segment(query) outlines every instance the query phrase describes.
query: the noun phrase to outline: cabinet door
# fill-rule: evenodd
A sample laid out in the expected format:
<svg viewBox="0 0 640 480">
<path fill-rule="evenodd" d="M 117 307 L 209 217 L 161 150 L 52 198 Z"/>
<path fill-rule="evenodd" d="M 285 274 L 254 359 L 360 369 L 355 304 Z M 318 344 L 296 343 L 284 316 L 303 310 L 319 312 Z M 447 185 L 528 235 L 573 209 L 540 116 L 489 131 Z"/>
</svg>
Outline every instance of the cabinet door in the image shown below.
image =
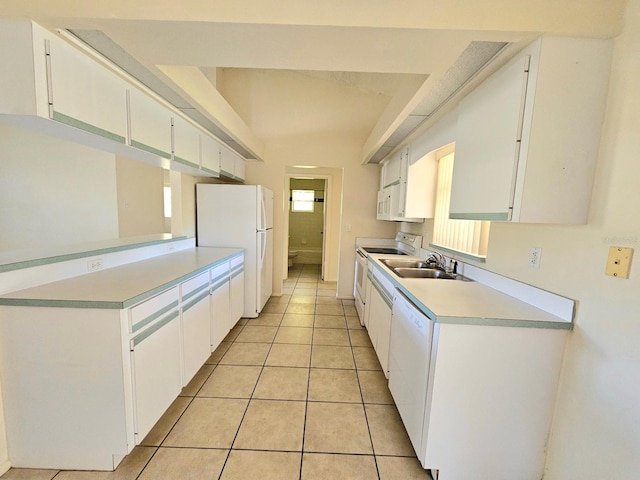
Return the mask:
<svg viewBox="0 0 640 480">
<path fill-rule="evenodd" d="M 401 174 L 402 152 L 398 152 L 385 164 L 383 171 L 382 186 L 383 188 L 388 186 L 399 182 L 401 178 Z"/>
<path fill-rule="evenodd" d="M 391 320 L 391 307 L 385 300 L 375 286 L 372 287 L 368 306 L 370 309 L 370 315 L 369 320 L 370 324 L 369 331 L 370 337 L 379 360 L 385 376 L 388 376 L 388 363 Z"/>
<path fill-rule="evenodd" d="M 210 351 L 214 351 L 230 331 L 230 283 L 227 277 L 214 284 L 211 296 L 211 340 Z"/>
<path fill-rule="evenodd" d="M 497 72 L 463 100 L 460 105 L 459 112 L 450 208 L 450 217 L 461 219 L 510 220 L 512 213 L 515 185 L 522 128 L 523 113 L 528 73 L 529 56 L 525 56 Z"/>
<path fill-rule="evenodd" d="M 126 143 L 127 127 L 126 86 L 125 82 L 101 64 L 87 55 L 60 40 L 52 39 L 50 43 L 50 79 L 53 109 L 52 118 L 61 122 L 121 143 Z"/>
<path fill-rule="evenodd" d="M 172 139 L 171 114 L 169 110 L 151 97 L 140 91 L 132 87 L 129 91 L 129 105 L 131 145 L 164 158 L 171 159 Z"/>
<path fill-rule="evenodd" d="M 227 147 L 221 144 L 220 153 L 220 175 L 229 178 L 234 178 L 235 164 L 235 154 Z"/>
<path fill-rule="evenodd" d="M 210 350 L 214 351 L 220 343 L 226 336 L 231 328 L 231 306 L 230 287 L 229 270 L 230 262 L 226 262 L 213 268 L 210 273 L 211 277 L 212 292 L 211 299 L 211 341 Z"/>
<path fill-rule="evenodd" d="M 244 182 L 245 178 L 245 163 L 244 159 L 238 156 L 236 156 L 234 166 L 234 173 L 235 179 L 241 182 Z"/>
<path fill-rule="evenodd" d="M 180 332 L 179 312 L 174 310 L 132 339 L 131 345 L 135 406 L 135 425 L 136 443 L 141 442 L 153 426 L 181 391 L 182 383 Z"/>
<path fill-rule="evenodd" d="M 231 278 L 231 302 L 230 329 L 234 327 L 237 322 L 241 318 L 244 311 L 244 271 L 240 271 Z"/>
<path fill-rule="evenodd" d="M 376 347 L 376 352 L 385 376 L 388 378 L 388 373 L 389 369 L 388 367 L 390 340 L 391 328 L 392 312 L 391 307 L 383 301 L 384 305 L 380 305 L 381 309 L 379 315 L 378 335 Z"/>
<path fill-rule="evenodd" d="M 194 298 L 183 305 L 182 310 L 183 357 L 183 384 L 186 385 L 194 376 L 210 355 L 211 349 L 210 341 L 211 335 L 211 325 L 210 294 L 208 288 L 200 293 Z"/>
<path fill-rule="evenodd" d="M 184 119 L 176 115 L 173 118 L 173 143 L 174 161 L 190 167 L 200 168 L 200 132 L 192 125 Z"/>
<path fill-rule="evenodd" d="M 366 287 L 365 292 L 365 300 L 364 325 L 369 333 L 371 339 L 370 327 L 371 311 L 371 303 L 372 293 L 373 289 L 371 281 L 369 280 Z M 372 342 L 373 344 L 373 339 Z"/>
<path fill-rule="evenodd" d="M 408 149 L 403 149 L 400 154 L 400 170 L 399 187 L 397 191 L 398 198 L 397 217 L 406 217 L 407 188 L 409 160 Z"/>
<path fill-rule="evenodd" d="M 213 176 L 218 177 L 220 168 L 220 144 L 213 138 L 207 135 L 201 134 L 201 166 L 203 170 Z"/>
<path fill-rule="evenodd" d="M 371 341 L 374 347 L 376 347 L 380 325 L 379 310 L 380 306 L 384 303 L 381 296 L 370 280 L 368 289 L 370 288 L 368 297 L 368 301 L 366 305 L 367 313 L 367 330 Z"/>
</svg>

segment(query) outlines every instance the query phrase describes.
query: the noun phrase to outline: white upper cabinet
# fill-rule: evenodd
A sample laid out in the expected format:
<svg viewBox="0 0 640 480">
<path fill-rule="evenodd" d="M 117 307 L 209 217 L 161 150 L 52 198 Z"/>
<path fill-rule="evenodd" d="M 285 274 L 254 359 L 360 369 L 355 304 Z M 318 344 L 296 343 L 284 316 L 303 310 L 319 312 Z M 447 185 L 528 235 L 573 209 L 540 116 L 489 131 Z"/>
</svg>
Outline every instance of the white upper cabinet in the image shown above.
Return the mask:
<svg viewBox="0 0 640 480">
<path fill-rule="evenodd" d="M 171 159 L 172 143 L 172 139 L 171 112 L 165 107 L 150 96 L 134 88 L 130 88 L 129 94 L 130 133 L 131 145 L 135 147 L 168 159 Z"/>
<path fill-rule="evenodd" d="M 62 35 L 57 35 L 28 20 L 0 19 L 0 48 L 3 53 L 0 63 L 0 104 L 0 114 L 18 118 L 21 125 L 95 148 L 126 156 L 154 165 L 177 170 L 194 175 L 218 177 L 222 166 L 226 178 L 241 182 L 245 180 L 245 160 L 226 146 L 221 148 L 220 142 L 205 133 L 205 129 L 183 117 L 177 110 L 149 92 L 125 72 L 85 47 Z"/>
<path fill-rule="evenodd" d="M 221 144 L 220 155 L 220 176 L 241 182 L 243 182 L 245 177 L 245 170 L 244 159 L 227 147 Z"/>
<path fill-rule="evenodd" d="M 234 175 L 236 180 L 240 182 L 244 182 L 245 178 L 245 160 L 239 156 L 236 156 L 234 163 Z"/>
<path fill-rule="evenodd" d="M 611 41 L 602 40 L 544 37 L 532 44 L 460 102 L 456 139 L 450 213 L 450 218 L 539 223 L 586 223 L 600 134 L 605 108 L 611 53 Z"/>
<path fill-rule="evenodd" d="M 49 117 L 47 78 L 47 58 L 45 52 L 45 36 L 47 32 L 36 24 L 26 20 L 16 20 L 5 18 L 0 18 L 0 48 L 2 52 L 0 64 L 0 114 Z"/>
<path fill-rule="evenodd" d="M 173 116 L 173 160 L 184 165 L 196 168 L 200 168 L 200 133 L 198 129 L 188 121 L 177 115 Z"/>
<path fill-rule="evenodd" d="M 400 182 L 401 174 L 401 168 L 402 158 L 403 152 L 399 152 L 394 155 L 387 161 L 383 164 L 381 178 L 381 190 L 391 185 L 396 184 Z"/>
<path fill-rule="evenodd" d="M 49 100 L 51 105 L 50 114 L 51 118 L 58 121 L 124 144 L 127 136 L 127 116 L 126 93 L 127 85 L 124 80 L 91 57 L 57 38 L 52 38 L 49 42 L 49 81 L 50 89 Z"/>
<path fill-rule="evenodd" d="M 220 165 L 220 143 L 215 139 L 205 134 L 200 134 L 201 154 L 201 167 L 203 171 L 215 177 L 219 177 Z"/>
<path fill-rule="evenodd" d="M 434 211 L 437 168 L 435 157 L 428 155 L 422 158 L 411 159 L 411 147 L 405 147 L 384 163 L 382 168 L 381 179 L 382 189 L 378 197 L 378 206 L 377 219 L 382 220 L 413 222 L 422 222 L 426 218 L 432 218 Z"/>
</svg>

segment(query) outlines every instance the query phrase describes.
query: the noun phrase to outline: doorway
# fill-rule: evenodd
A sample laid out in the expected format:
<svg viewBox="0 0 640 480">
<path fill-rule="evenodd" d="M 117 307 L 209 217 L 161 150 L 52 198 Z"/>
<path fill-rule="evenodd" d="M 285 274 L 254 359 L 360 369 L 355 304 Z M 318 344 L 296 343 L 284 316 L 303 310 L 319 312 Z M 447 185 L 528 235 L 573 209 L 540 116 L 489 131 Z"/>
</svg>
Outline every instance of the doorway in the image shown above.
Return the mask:
<svg viewBox="0 0 640 480">
<path fill-rule="evenodd" d="M 323 178 L 296 176 L 290 176 L 289 181 L 288 237 L 288 268 L 300 268 L 305 265 L 307 269 L 318 269 L 321 273 L 321 278 L 325 279 L 325 264 L 324 259 L 326 250 L 327 180 Z"/>
</svg>

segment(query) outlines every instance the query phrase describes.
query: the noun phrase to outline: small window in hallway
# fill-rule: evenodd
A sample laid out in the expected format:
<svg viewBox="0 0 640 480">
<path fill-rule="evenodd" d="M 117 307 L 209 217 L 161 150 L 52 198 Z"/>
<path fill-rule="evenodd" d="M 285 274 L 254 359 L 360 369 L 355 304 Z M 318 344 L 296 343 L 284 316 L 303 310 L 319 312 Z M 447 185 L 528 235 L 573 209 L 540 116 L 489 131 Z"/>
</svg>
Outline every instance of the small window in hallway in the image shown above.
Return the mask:
<svg viewBox="0 0 640 480">
<path fill-rule="evenodd" d="M 292 212 L 303 212 L 314 213 L 314 190 L 292 190 L 292 201 L 291 205 Z"/>
</svg>

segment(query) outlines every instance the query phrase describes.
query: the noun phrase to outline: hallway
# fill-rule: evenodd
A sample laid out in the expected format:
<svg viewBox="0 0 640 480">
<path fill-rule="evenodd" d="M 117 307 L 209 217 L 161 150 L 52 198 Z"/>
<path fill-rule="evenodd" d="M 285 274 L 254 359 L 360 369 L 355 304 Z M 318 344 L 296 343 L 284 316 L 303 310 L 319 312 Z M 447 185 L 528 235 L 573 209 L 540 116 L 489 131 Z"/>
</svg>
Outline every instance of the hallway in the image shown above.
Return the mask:
<svg viewBox="0 0 640 480">
<path fill-rule="evenodd" d="M 259 318 L 241 320 L 168 410 L 147 437 L 121 464 L 115 472 L 89 472 L 13 469 L 0 478 L 40 480 L 146 480 L 167 479 L 258 480 L 328 480 L 343 479 L 366 480 L 427 480 L 431 478 L 419 465 L 386 385 L 385 379 L 365 329 L 361 327 L 352 301 L 335 300 L 335 284 L 321 281 L 318 264 L 291 267 L 283 296 L 271 298 Z"/>
</svg>

